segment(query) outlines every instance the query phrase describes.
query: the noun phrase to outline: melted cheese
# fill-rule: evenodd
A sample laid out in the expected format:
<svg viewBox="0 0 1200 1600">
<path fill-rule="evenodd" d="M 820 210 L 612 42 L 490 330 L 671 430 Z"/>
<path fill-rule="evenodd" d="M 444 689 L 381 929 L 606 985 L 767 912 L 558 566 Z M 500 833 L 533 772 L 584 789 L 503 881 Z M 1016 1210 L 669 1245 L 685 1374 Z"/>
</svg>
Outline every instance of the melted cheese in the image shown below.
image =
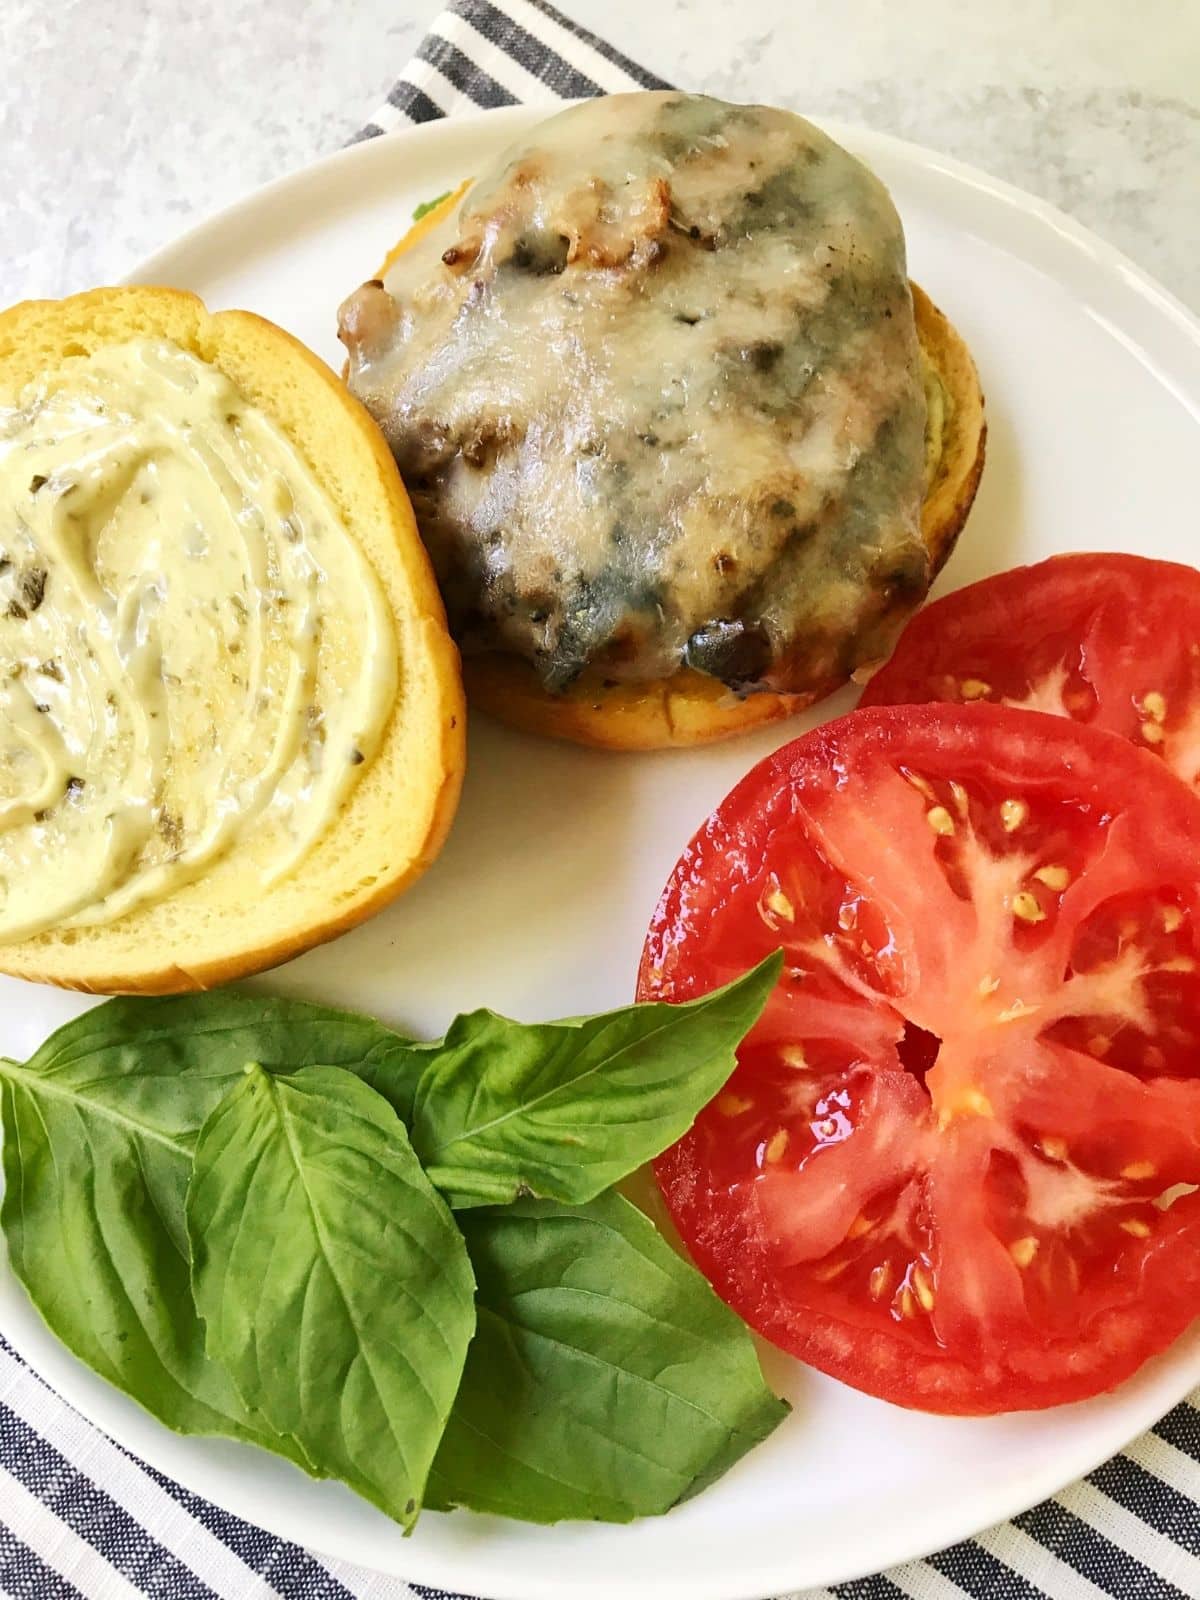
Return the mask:
<svg viewBox="0 0 1200 1600">
<path fill-rule="evenodd" d="M 548 689 L 562 688 L 588 666 L 616 679 L 651 680 L 693 665 L 740 687 L 808 687 L 882 653 L 871 628 L 899 601 L 920 599 L 929 577 L 921 535 L 925 402 L 900 223 L 885 189 L 861 164 L 804 120 L 785 112 L 666 92 L 606 97 L 557 115 L 480 177 L 458 210 L 347 302 L 340 316 L 352 387 L 383 426 L 406 478 L 463 648 L 503 649 L 533 661 Z"/>
<path fill-rule="evenodd" d="M 381 739 L 396 689 L 396 657 L 391 619 L 376 578 L 310 471 L 278 426 L 244 399 L 221 372 L 165 341 L 140 341 L 70 360 L 0 414 L 0 788 L 0 939 L 10 941 L 65 924 L 106 922 L 174 891 L 251 834 L 262 889 L 294 869 L 336 814 Z"/>
</svg>

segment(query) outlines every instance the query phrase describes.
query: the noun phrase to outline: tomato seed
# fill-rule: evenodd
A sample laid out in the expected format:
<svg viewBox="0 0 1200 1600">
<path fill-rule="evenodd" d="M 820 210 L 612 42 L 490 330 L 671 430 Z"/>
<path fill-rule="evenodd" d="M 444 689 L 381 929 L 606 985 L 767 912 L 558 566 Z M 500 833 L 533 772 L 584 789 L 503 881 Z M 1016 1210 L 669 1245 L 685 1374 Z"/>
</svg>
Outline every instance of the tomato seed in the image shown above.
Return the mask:
<svg viewBox="0 0 1200 1600">
<path fill-rule="evenodd" d="M 1007 1023 L 1019 1020 L 1024 1017 L 1035 1013 L 1039 1008 L 1018 999 L 1014 1004 L 998 1014 L 995 1020 L 1000 1023 Z"/>
<path fill-rule="evenodd" d="M 939 805 L 930 809 L 926 815 L 927 822 L 934 833 L 943 836 L 953 835 L 955 831 L 954 821 L 946 807 Z"/>
<path fill-rule="evenodd" d="M 1013 832 L 1027 820 L 1029 813 L 1029 809 L 1026 803 L 1018 799 L 1009 798 L 1002 802 L 1000 809 L 1001 821 L 1006 832 Z"/>
<path fill-rule="evenodd" d="M 1155 1175 L 1156 1169 L 1154 1163 L 1144 1160 L 1131 1163 L 1122 1168 L 1120 1174 L 1123 1178 L 1134 1181 L 1144 1180 Z"/>
<path fill-rule="evenodd" d="M 1028 1267 L 1037 1253 L 1039 1246 L 1039 1240 L 1034 1236 L 1025 1236 L 1012 1242 L 1009 1246 L 1009 1251 L 1015 1263 L 1022 1268 Z"/>
<path fill-rule="evenodd" d="M 1068 1157 L 1068 1151 L 1066 1143 L 1062 1139 L 1051 1137 L 1040 1140 L 1041 1151 L 1051 1160 L 1065 1162 Z"/>
<path fill-rule="evenodd" d="M 782 1060 L 786 1065 L 796 1070 L 803 1071 L 808 1069 L 809 1063 L 803 1047 L 793 1044 L 782 1046 L 779 1053 Z"/>
<path fill-rule="evenodd" d="M 788 1143 L 788 1131 L 780 1128 L 771 1138 L 766 1145 L 764 1153 L 764 1161 L 769 1164 L 781 1160 L 786 1151 Z"/>
<path fill-rule="evenodd" d="M 1147 1223 L 1137 1218 L 1129 1218 L 1121 1221 L 1119 1225 L 1122 1230 L 1134 1237 L 1143 1239 L 1150 1236 L 1151 1230 Z"/>
<path fill-rule="evenodd" d="M 924 1268 L 918 1266 L 913 1273 L 913 1284 L 919 1301 L 923 1309 L 928 1313 L 932 1312 L 935 1304 L 935 1297 L 932 1285 Z"/>
<path fill-rule="evenodd" d="M 775 887 L 765 897 L 764 903 L 767 909 L 776 916 L 788 922 L 794 921 L 794 908 L 791 901 L 781 889 Z"/>
<path fill-rule="evenodd" d="M 985 698 L 992 692 L 991 685 L 982 680 L 974 678 L 964 679 L 960 685 L 960 691 L 964 700 L 971 701 Z"/>
<path fill-rule="evenodd" d="M 1014 916 L 1023 921 L 1032 924 L 1038 923 L 1046 919 L 1046 914 L 1036 896 L 1028 891 L 1020 891 L 1013 897 L 1012 908 Z"/>
<path fill-rule="evenodd" d="M 860 1213 L 849 1226 L 846 1236 L 850 1241 L 859 1238 L 870 1232 L 876 1225 L 875 1220 L 871 1219 Z"/>
<path fill-rule="evenodd" d="M 1165 732 L 1161 725 L 1155 722 L 1146 722 L 1141 725 L 1140 732 L 1145 741 L 1150 744 L 1158 744 L 1163 742 L 1165 738 Z"/>
<path fill-rule="evenodd" d="M 1036 879 L 1053 890 L 1058 891 L 1064 890 L 1070 882 L 1070 872 L 1065 866 L 1056 864 L 1046 866 L 1037 870 L 1033 875 Z"/>
<path fill-rule="evenodd" d="M 868 1288 L 872 1297 L 877 1300 L 882 1298 L 890 1286 L 892 1278 L 892 1266 L 890 1258 L 874 1268 L 871 1272 L 868 1279 Z"/>
<path fill-rule="evenodd" d="M 751 1108 L 753 1101 L 729 1091 L 720 1095 L 716 1102 L 717 1111 L 726 1117 L 736 1117 Z"/>
<path fill-rule="evenodd" d="M 1165 720 L 1167 708 L 1165 697 L 1159 691 L 1150 691 L 1143 697 L 1142 706 L 1146 715 L 1154 721 L 1160 723 Z"/>
<path fill-rule="evenodd" d="M 1169 933 L 1177 931 L 1183 921 L 1183 913 L 1178 907 L 1172 906 L 1163 907 L 1161 915 L 1162 924 L 1165 931 Z"/>
</svg>

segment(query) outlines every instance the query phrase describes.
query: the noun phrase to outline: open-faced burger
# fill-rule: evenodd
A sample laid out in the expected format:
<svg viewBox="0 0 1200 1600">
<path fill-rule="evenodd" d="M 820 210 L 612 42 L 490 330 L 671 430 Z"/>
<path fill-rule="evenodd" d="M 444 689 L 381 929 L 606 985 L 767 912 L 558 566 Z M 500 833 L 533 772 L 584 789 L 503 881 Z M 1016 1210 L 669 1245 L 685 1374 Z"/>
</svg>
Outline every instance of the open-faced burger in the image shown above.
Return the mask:
<svg viewBox="0 0 1200 1600">
<path fill-rule="evenodd" d="M 969 354 L 944 317 L 908 280 L 903 229 L 886 189 L 861 163 L 804 119 L 785 111 L 672 92 L 616 95 L 562 111 L 438 208 L 340 310 L 350 385 L 383 427 L 411 492 L 477 702 L 515 724 L 604 746 L 643 747 L 701 742 L 797 711 L 885 654 L 951 550 L 974 497 L 985 448 L 982 396 Z"/>
</svg>

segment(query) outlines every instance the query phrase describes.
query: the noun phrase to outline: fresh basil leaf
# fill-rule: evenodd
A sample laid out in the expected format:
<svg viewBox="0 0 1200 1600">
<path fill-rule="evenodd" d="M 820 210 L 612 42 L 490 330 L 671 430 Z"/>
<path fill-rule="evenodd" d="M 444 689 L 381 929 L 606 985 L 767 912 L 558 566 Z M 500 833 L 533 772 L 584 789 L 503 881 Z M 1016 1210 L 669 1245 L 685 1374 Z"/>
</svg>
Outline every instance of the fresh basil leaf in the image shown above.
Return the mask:
<svg viewBox="0 0 1200 1600">
<path fill-rule="evenodd" d="M 778 951 L 741 978 L 701 998 L 681 1004 L 645 1003 L 593 1017 L 536 1025 L 517 1024 L 484 1009 L 457 1018 L 439 1046 L 417 1046 L 393 1052 L 370 1077 L 408 1123 L 415 1150 L 432 1181 L 456 1209 L 532 1196 L 579 1204 L 593 1198 L 677 1140 L 732 1073 L 737 1047 L 760 1015 L 779 974 L 782 958 Z"/>
<path fill-rule="evenodd" d="M 441 194 L 416 206 L 412 213 L 412 222 L 417 222 L 439 206 L 449 197 L 451 191 L 446 191 Z"/>
<path fill-rule="evenodd" d="M 459 1215 L 477 1280 L 478 1325 L 458 1396 L 429 1480 L 426 1503 L 434 1509 L 461 1507 L 541 1523 L 580 1518 L 619 1522 L 664 1512 L 723 1473 L 781 1422 L 790 1408 L 766 1388 L 750 1334 L 694 1268 L 676 1254 L 641 1212 L 621 1196 L 610 1192 L 580 1207 L 533 1200 Z"/>
<path fill-rule="evenodd" d="M 408 1042 L 371 1018 L 302 1001 L 229 990 L 180 997 L 112 999 L 79 1016 L 51 1035 L 18 1073 L 34 1093 L 72 1103 L 80 1115 L 90 1118 L 113 1114 L 129 1123 L 190 1145 L 208 1115 L 252 1059 L 275 1071 L 289 1072 L 310 1065 L 352 1065 L 365 1073 L 392 1054 L 405 1057 Z"/>
<path fill-rule="evenodd" d="M 246 1412 L 226 1375 L 207 1358 L 189 1294 L 186 1240 L 182 1232 L 184 1198 L 191 1154 L 185 1143 L 113 1105 L 100 1109 L 69 1085 L 59 1093 L 13 1062 L 0 1062 L 0 1112 L 3 1116 L 5 1185 L 2 1216 L 12 1267 L 48 1326 L 84 1362 L 179 1432 L 229 1435 L 296 1454 Z"/>
<path fill-rule="evenodd" d="M 25 1065 L 0 1060 L 0 1091 L 5 1189 L 0 1215 L 14 1270 L 50 1329 L 80 1359 L 176 1431 L 249 1439 L 312 1468 L 297 1445 L 282 1439 L 244 1407 L 226 1373 L 205 1354 L 203 1328 L 192 1306 L 184 1202 L 194 1140 L 203 1122 L 252 1058 L 287 1070 L 314 1061 L 352 1061 L 365 1068 L 402 1045 L 388 1030 L 368 1019 L 305 1003 L 230 992 L 167 999 L 117 999 L 96 1007 L 55 1032 Z"/>
<path fill-rule="evenodd" d="M 346 1483 L 407 1528 L 415 1521 L 429 1470 L 454 1399 L 474 1325 L 473 1276 L 463 1241 L 444 1203 L 422 1173 L 398 1116 L 383 1098 L 343 1068 L 314 1067 L 279 1078 L 254 1065 L 208 1118 L 197 1142 L 187 1206 L 195 1304 L 207 1326 L 207 1349 L 228 1371 L 247 1405 L 261 1412 L 279 1432 L 296 1438 L 319 1470 Z"/>
</svg>

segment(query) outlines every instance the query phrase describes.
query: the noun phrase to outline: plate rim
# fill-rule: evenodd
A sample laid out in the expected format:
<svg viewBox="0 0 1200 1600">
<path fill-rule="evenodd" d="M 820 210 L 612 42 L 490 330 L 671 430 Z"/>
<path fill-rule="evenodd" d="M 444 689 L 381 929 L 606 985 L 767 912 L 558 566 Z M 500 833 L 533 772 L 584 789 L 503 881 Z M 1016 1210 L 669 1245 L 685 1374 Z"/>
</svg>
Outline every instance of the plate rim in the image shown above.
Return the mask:
<svg viewBox="0 0 1200 1600">
<path fill-rule="evenodd" d="M 1059 208 L 969 164 L 895 135 L 818 115 L 810 120 L 871 161 L 872 152 L 922 171 L 943 175 L 1043 226 L 1109 278 L 1115 277 L 1168 321 L 1200 353 L 1200 318 L 1142 267 Z M 539 100 L 499 109 L 458 114 L 435 122 L 401 127 L 377 139 L 357 142 L 295 169 L 213 211 L 135 264 L 120 281 L 125 284 L 164 283 L 178 270 L 171 262 L 203 248 L 207 235 L 227 226 L 253 222 L 264 206 L 282 206 L 311 186 L 364 164 L 386 166 L 397 158 L 397 149 L 438 142 L 477 129 L 485 118 L 516 129 L 565 106 L 569 102 Z M 693 1600 L 754 1600 L 801 1585 L 825 1586 L 863 1576 L 863 1567 L 851 1559 L 804 1573 L 799 1579 L 775 1567 L 748 1577 L 745 1566 L 729 1581 L 663 1574 L 646 1581 L 596 1575 L 570 1587 L 570 1592 L 600 1598 L 605 1584 L 618 1583 L 633 1597 L 643 1593 L 658 1600 L 686 1596 Z M 1014 1488 L 1011 1498 L 995 1497 L 984 1522 L 973 1521 L 966 1532 L 963 1517 L 943 1512 L 941 1533 L 924 1532 L 905 1543 L 896 1540 L 884 1555 L 871 1555 L 868 1574 L 924 1557 L 1052 1496 L 1100 1464 L 1082 1440 L 1077 1450 L 1032 1490 Z M 463 1580 L 450 1569 L 459 1556 L 469 1572 L 468 1589 L 483 1581 L 491 1600 L 558 1600 L 563 1591 L 557 1576 L 532 1574 L 509 1581 L 497 1573 L 498 1582 L 474 1574 L 486 1560 L 479 1542 L 473 1552 L 458 1552 L 450 1561 L 437 1549 L 397 1543 L 397 1561 L 384 1569 L 409 1581 L 457 1585 Z M 1169 1358 L 1191 1373 L 1186 1391 L 1171 1385 L 1172 1400 L 1144 1401 L 1137 1414 L 1143 1418 L 1112 1450 L 1119 1451 L 1200 1382 L 1200 1326 L 1173 1347 Z M 81 1384 L 55 1382 L 54 1389 L 90 1423 L 122 1444 L 122 1432 L 91 1421 L 83 1378 L 92 1374 L 63 1347 L 58 1347 L 63 1366 L 78 1370 Z M 1155 1393 L 1164 1358 L 1159 1357 L 1134 1380 Z M 296 1537 L 269 1515 L 258 1524 L 287 1540 Z M 348 1538 L 342 1549 L 315 1546 L 336 1559 L 356 1560 Z M 140 1438 L 126 1448 L 154 1463 Z M 11 1345 L 23 1354 L 23 1340 L 5 1331 Z M 1200 421 L 1200 386 L 1191 402 Z M 178 1466 L 163 1469 L 177 1477 Z"/>
</svg>

